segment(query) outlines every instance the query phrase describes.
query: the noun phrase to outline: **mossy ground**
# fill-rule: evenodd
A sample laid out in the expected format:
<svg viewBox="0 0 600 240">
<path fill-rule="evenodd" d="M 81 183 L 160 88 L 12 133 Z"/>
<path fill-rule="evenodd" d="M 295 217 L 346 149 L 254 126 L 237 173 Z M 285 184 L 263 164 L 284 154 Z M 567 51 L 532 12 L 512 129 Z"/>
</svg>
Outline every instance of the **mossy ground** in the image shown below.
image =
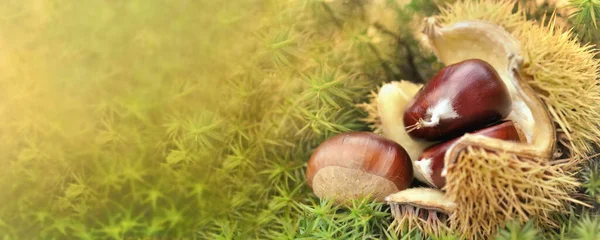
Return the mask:
<svg viewBox="0 0 600 240">
<path fill-rule="evenodd" d="M 391 221 L 386 206 L 362 201 L 347 210 L 316 199 L 304 182 L 304 168 L 312 150 L 328 136 L 345 131 L 369 130 L 361 119 L 367 116 L 356 104 L 367 101 L 368 93 L 384 82 L 401 79 L 426 80 L 438 67 L 431 55 L 419 53 L 409 29 L 414 14 L 429 15 L 436 11 L 433 1 L 415 0 L 402 7 L 394 1 L 388 1 L 387 8 L 398 15 L 377 28 L 370 24 L 362 1 L 290 1 L 268 0 L 212 1 L 160 0 L 102 1 L 11 0 L 0 3 L 0 191 L 0 236 L 6 239 L 246 239 L 335 238 L 339 239 L 398 238 L 385 231 Z M 585 236 L 600 232 L 599 219 L 593 217 L 565 219 L 564 236 Z M 596 197 L 600 191 L 600 171 L 597 167 L 584 174 L 588 195 Z M 510 225 L 504 233 L 511 236 L 532 236 L 531 228 Z"/>
</svg>

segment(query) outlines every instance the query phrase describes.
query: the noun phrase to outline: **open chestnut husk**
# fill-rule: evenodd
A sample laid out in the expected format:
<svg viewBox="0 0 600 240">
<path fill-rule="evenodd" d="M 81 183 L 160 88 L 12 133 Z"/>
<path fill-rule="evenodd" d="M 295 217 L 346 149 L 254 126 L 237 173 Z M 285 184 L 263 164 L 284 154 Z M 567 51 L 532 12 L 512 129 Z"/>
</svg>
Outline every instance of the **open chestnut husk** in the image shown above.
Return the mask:
<svg viewBox="0 0 600 240">
<path fill-rule="evenodd" d="M 444 159 L 447 170 L 445 192 L 438 192 L 456 206 L 449 214 L 448 221 L 437 225 L 421 220 L 413 210 L 394 215 L 395 230 L 400 234 L 407 229 L 420 228 L 423 232 L 423 238 L 445 230 L 461 239 L 492 239 L 508 220 L 523 224 L 531 220 L 541 229 L 555 231 L 558 226 L 553 218 L 585 204 L 577 200 L 580 195 L 576 193 L 581 184 L 574 175 L 596 150 L 600 142 L 600 106 L 597 102 L 600 97 L 600 60 L 595 49 L 589 45 L 582 45 L 570 30 L 559 26 L 556 15 L 542 21 L 530 20 L 517 1 L 476 0 L 472 1 L 456 1 L 440 6 L 439 16 L 424 19 L 421 36 L 415 38 L 423 40 L 423 50 L 434 54 L 440 62 L 446 66 L 469 59 L 480 59 L 489 63 L 496 70 L 508 89 L 512 103 L 511 112 L 504 120 L 511 120 L 521 128 L 525 141 L 513 142 L 467 133 L 456 141 L 446 152 Z M 372 122 L 367 122 L 372 128 L 380 130 L 384 122 L 378 122 L 377 104 L 371 101 L 367 110 Z M 373 1 L 373 5 L 384 6 L 386 1 Z M 401 221 L 404 215 L 415 221 Z M 378 9 L 373 15 L 380 17 L 382 12 Z M 555 153 L 557 149 L 562 150 L 563 155 Z M 429 202 L 423 202 L 429 206 L 436 205 Z M 397 141 L 405 141 L 399 136 Z"/>
<path fill-rule="evenodd" d="M 390 194 L 408 188 L 413 180 L 413 170 L 410 158 L 402 146 L 391 140 L 370 132 L 351 132 L 337 135 L 326 140 L 314 151 L 308 163 L 306 174 L 308 184 L 319 198 L 328 198 L 340 203 L 364 197 L 368 197 L 377 201 L 381 201 Z"/>
<path fill-rule="evenodd" d="M 570 203 L 586 205 L 573 197 L 579 184 L 574 176 L 573 165 L 582 160 L 580 153 L 587 151 L 584 136 L 591 140 L 600 138 L 596 125 L 588 122 L 600 118 L 600 113 L 587 110 L 593 105 L 591 100 L 600 97 L 600 90 L 597 84 L 599 61 L 594 59 L 592 51 L 571 40 L 568 32 L 555 28 L 554 24 L 542 25 L 526 20 L 520 10 L 514 13 L 514 3 L 485 1 L 459 1 L 442 9 L 440 17 L 427 18 L 424 23 L 423 34 L 425 46 L 446 66 L 472 59 L 479 59 L 488 63 L 495 69 L 508 90 L 511 102 L 511 110 L 503 120 L 511 121 L 521 128 L 524 138 L 521 142 L 503 140 L 477 134 L 467 133 L 457 139 L 445 152 L 444 161 L 447 171 L 444 196 L 457 207 L 449 215 L 447 225 L 436 229 L 447 229 L 464 239 L 490 239 L 507 220 L 524 223 L 535 217 L 540 228 L 556 227 L 555 214 L 566 212 Z M 553 154 L 557 143 L 556 133 L 559 127 L 567 136 L 573 154 L 571 159 L 556 161 Z M 571 94 L 581 91 L 586 100 L 566 104 L 555 99 L 565 91 Z M 420 221 L 415 223 L 428 234 L 433 234 L 432 224 Z M 579 77 L 580 73 L 587 75 L 586 79 Z M 575 111 L 568 106 L 580 106 Z M 573 132 L 574 128 L 583 132 Z M 590 131 L 582 127 L 587 125 Z"/>
</svg>

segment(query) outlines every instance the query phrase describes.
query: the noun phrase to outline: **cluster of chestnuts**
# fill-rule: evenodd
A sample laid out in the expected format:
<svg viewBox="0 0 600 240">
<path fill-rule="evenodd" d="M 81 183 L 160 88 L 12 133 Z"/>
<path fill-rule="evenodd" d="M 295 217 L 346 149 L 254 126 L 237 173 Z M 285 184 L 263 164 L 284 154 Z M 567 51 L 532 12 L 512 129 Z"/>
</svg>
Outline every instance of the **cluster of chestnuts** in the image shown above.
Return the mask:
<svg viewBox="0 0 600 240">
<path fill-rule="evenodd" d="M 479 59 L 470 59 L 444 67 L 421 88 L 406 106 L 402 116 L 395 116 L 402 119 L 403 127 L 412 139 L 427 142 L 429 146 L 421 151 L 417 160 L 411 158 L 402 144 L 377 134 L 369 132 L 352 132 L 339 134 L 324 141 L 313 153 L 308 163 L 306 175 L 308 184 L 319 198 L 332 198 L 339 202 L 366 196 L 381 202 L 386 196 L 411 187 L 417 170 L 424 179 L 424 183 L 434 188 L 443 189 L 445 182 L 444 154 L 463 134 L 478 134 L 503 140 L 521 142 L 526 141 L 523 133 L 517 124 L 507 118 L 512 111 L 512 103 L 509 89 L 502 80 L 498 73 L 489 63 Z"/>
</svg>

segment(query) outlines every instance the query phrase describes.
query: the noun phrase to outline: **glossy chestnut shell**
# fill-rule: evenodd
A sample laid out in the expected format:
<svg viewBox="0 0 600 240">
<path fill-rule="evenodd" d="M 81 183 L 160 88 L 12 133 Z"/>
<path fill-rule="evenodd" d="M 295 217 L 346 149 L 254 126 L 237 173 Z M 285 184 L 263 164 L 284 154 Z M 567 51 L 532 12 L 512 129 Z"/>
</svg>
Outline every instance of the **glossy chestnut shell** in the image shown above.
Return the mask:
<svg viewBox="0 0 600 240">
<path fill-rule="evenodd" d="M 512 109 L 511 97 L 507 88 L 496 70 L 488 63 L 479 59 L 469 59 L 443 67 L 416 95 L 413 100 L 405 109 L 403 119 L 405 127 L 409 129 L 408 133 L 411 137 L 433 141 L 447 140 L 461 135 L 467 132 L 477 130 L 507 117 Z"/>
<path fill-rule="evenodd" d="M 343 201 L 369 195 L 374 199 L 382 201 L 385 196 L 409 187 L 413 178 L 413 172 L 412 163 L 406 151 L 397 143 L 374 133 L 366 132 L 352 132 L 339 134 L 324 141 L 313 153 L 309 161 L 306 174 L 308 185 L 312 187 L 315 194 L 321 198 L 326 197 L 336 198 L 336 201 Z"/>
</svg>

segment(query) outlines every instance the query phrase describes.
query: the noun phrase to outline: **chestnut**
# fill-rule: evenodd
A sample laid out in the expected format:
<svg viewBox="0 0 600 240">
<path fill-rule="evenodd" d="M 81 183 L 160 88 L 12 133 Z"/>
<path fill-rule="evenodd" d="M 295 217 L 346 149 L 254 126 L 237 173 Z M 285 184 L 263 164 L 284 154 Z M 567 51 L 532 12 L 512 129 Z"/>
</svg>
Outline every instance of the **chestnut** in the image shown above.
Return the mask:
<svg viewBox="0 0 600 240">
<path fill-rule="evenodd" d="M 444 169 L 444 162 L 445 153 L 460 137 L 428 147 L 421 153 L 417 161 L 414 162 L 416 171 L 419 171 L 429 182 L 428 184 L 441 189 L 445 186 L 446 183 L 445 178 L 442 173 Z M 525 141 L 525 137 L 523 134 L 513 121 L 508 120 L 492 126 L 472 132 L 471 134 L 484 136 L 503 140 L 519 142 Z"/>
<path fill-rule="evenodd" d="M 368 132 L 351 132 L 336 135 L 323 142 L 313 153 L 308 163 L 306 174 L 307 183 L 319 198 L 328 198 L 333 199 L 337 202 L 344 202 L 362 197 L 368 197 L 377 201 L 382 201 L 388 195 L 410 187 L 413 177 L 412 163 L 405 149 L 397 143 L 374 133 Z"/>
<path fill-rule="evenodd" d="M 442 68 L 434 77 L 423 86 L 406 108 L 403 115 L 403 121 L 409 135 L 414 138 L 432 141 L 437 141 L 450 139 L 470 131 L 476 130 L 505 118 L 512 112 L 512 101 L 507 87 L 497 72 L 489 63 L 479 59 L 468 59 Z"/>
</svg>

